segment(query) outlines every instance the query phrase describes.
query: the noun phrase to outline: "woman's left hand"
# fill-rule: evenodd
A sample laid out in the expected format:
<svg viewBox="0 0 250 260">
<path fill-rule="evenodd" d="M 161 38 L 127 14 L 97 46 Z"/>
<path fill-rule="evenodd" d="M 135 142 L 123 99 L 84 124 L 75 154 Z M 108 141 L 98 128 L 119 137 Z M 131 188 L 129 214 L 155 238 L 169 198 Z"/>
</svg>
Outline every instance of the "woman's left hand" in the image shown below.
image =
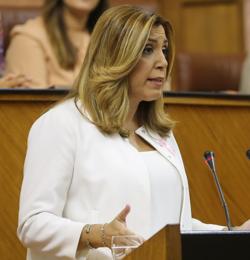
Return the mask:
<svg viewBox="0 0 250 260">
<path fill-rule="evenodd" d="M 241 225 L 233 228 L 233 230 L 243 231 L 246 230 L 250 230 L 250 219 L 249 219 L 246 221 Z"/>
</svg>

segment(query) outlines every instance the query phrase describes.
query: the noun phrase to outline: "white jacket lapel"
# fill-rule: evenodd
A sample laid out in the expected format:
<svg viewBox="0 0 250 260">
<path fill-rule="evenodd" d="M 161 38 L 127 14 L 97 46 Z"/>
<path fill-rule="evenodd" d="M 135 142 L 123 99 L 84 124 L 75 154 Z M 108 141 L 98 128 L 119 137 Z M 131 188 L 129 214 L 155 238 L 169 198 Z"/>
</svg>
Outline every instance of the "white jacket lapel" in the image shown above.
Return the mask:
<svg viewBox="0 0 250 260">
<path fill-rule="evenodd" d="M 136 130 L 136 134 L 137 134 L 141 137 L 151 145 L 169 161 L 173 164 L 173 166 L 177 168 L 177 169 L 181 174 L 182 170 L 180 163 L 178 159 L 177 151 L 175 150 L 173 145 L 170 140 L 170 138 L 163 138 L 157 134 L 152 132 L 152 131 L 147 130 L 145 127 L 140 127 L 140 128 Z"/>
</svg>

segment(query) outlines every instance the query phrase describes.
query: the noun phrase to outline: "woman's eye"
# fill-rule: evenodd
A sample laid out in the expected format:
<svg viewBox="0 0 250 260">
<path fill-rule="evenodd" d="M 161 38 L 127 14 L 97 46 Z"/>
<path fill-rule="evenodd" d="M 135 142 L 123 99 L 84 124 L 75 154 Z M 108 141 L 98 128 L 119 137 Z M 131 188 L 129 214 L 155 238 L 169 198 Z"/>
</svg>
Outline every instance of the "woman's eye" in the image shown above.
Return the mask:
<svg viewBox="0 0 250 260">
<path fill-rule="evenodd" d="M 153 51 L 153 47 L 151 46 L 146 46 L 143 51 L 144 56 L 145 55 L 148 55 L 152 53 Z"/>
<path fill-rule="evenodd" d="M 167 57 L 168 53 L 168 48 L 166 47 L 162 49 L 162 51 L 165 57 Z"/>
</svg>

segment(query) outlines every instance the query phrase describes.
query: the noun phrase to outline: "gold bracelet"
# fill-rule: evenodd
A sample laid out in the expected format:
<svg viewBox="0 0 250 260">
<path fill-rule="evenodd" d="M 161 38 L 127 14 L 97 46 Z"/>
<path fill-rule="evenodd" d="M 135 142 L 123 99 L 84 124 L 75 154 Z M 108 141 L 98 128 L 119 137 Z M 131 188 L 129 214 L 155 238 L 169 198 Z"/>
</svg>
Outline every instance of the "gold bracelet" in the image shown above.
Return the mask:
<svg viewBox="0 0 250 260">
<path fill-rule="evenodd" d="M 102 225 L 101 230 L 101 236 L 103 247 L 108 247 L 108 246 L 105 241 L 106 237 L 104 228 L 106 224 L 106 223 Z"/>
<path fill-rule="evenodd" d="M 85 233 L 88 234 L 91 232 L 92 225 L 88 224 L 83 227 L 85 228 L 83 228 Z M 90 243 L 90 242 L 86 237 L 86 244 L 89 249 L 94 249 L 94 248 Z"/>
</svg>

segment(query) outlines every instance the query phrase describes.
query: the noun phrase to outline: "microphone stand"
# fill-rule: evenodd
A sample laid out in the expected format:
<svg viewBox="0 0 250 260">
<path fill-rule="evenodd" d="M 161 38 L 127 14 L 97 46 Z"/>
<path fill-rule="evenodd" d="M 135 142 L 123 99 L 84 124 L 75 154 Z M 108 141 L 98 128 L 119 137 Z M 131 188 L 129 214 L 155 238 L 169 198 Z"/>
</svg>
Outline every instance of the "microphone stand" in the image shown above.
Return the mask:
<svg viewBox="0 0 250 260">
<path fill-rule="evenodd" d="M 207 163 L 212 174 L 214 178 L 221 202 L 224 209 L 225 214 L 226 218 L 227 227 L 229 231 L 232 231 L 232 227 L 231 222 L 229 211 L 224 195 L 220 184 L 219 181 L 216 171 L 214 159 L 214 153 L 212 152 L 205 152 L 204 154 L 205 160 Z"/>
</svg>

